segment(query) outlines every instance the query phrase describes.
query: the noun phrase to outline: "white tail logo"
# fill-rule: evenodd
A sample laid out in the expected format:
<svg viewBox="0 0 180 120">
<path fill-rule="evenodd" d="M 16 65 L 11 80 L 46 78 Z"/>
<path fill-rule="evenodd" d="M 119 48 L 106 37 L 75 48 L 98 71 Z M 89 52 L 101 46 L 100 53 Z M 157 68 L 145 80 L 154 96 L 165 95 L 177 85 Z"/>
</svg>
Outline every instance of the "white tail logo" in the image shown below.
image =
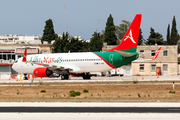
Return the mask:
<svg viewBox="0 0 180 120">
<path fill-rule="evenodd" d="M 131 39 L 132 42 L 135 43 L 136 43 L 133 38 L 132 33 L 131 29 L 129 33 L 127 37 L 126 35 L 126 38 L 124 40 L 125 42 L 128 38 Z"/>
</svg>

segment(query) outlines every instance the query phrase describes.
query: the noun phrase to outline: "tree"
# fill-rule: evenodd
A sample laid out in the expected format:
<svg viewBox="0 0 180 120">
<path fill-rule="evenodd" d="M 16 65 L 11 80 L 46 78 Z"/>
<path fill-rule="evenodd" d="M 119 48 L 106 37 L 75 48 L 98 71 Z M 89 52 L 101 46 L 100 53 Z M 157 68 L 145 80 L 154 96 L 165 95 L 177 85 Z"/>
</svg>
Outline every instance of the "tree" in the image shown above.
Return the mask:
<svg viewBox="0 0 180 120">
<path fill-rule="evenodd" d="M 115 26 L 113 20 L 113 16 L 112 18 L 111 13 L 107 20 L 105 30 L 105 35 L 104 42 L 107 42 L 108 45 L 116 45 L 117 38 L 115 34 Z"/>
<path fill-rule="evenodd" d="M 176 28 L 176 24 L 175 15 L 173 18 L 171 31 L 171 35 L 170 38 L 171 36 L 170 45 L 177 45 L 177 43 L 179 39 L 179 37 L 178 32 Z"/>
<path fill-rule="evenodd" d="M 58 37 L 59 38 L 56 38 L 54 43 L 53 44 L 53 53 L 62 53 L 70 51 L 69 50 L 69 41 L 68 37 L 69 39 L 69 34 L 66 32 L 67 33 L 63 33 L 63 35 Z"/>
<path fill-rule="evenodd" d="M 42 44 L 45 40 L 46 41 L 50 44 L 53 39 L 54 41 L 57 37 L 57 36 L 54 31 L 54 28 L 53 23 L 51 19 L 50 19 L 46 21 L 46 24 L 43 31 L 43 35 L 41 40 Z"/>
<path fill-rule="evenodd" d="M 170 33 L 170 25 L 168 24 L 167 33 L 166 40 L 167 38 L 167 43 L 169 46 L 171 41 L 170 38 L 171 40 Z"/>
<path fill-rule="evenodd" d="M 138 45 L 142 45 L 144 42 L 144 41 L 141 28 L 140 29 L 138 41 Z"/>
<path fill-rule="evenodd" d="M 120 21 L 122 22 L 122 24 L 118 24 L 120 25 L 115 27 L 117 29 L 115 31 L 117 38 L 119 41 L 122 40 L 129 27 L 131 24 L 131 22 L 124 20 Z"/>
<path fill-rule="evenodd" d="M 158 45 L 162 45 L 163 43 L 163 37 L 160 33 L 153 31 L 155 30 L 151 27 L 150 31 L 150 35 L 148 39 L 147 40 L 146 44 L 149 45 L 155 45 L 156 42 Z"/>
<path fill-rule="evenodd" d="M 83 40 L 79 40 L 79 38 L 70 37 L 69 34 L 70 33 L 65 32 L 67 33 L 63 33 L 61 37 L 60 35 L 58 38 L 57 37 L 53 45 L 53 53 L 60 53 L 75 52 L 86 52 L 90 51 L 90 45 L 88 44 L 91 44 Z"/>
<path fill-rule="evenodd" d="M 96 32 L 93 32 L 95 33 L 91 36 L 93 36 L 90 40 L 90 51 L 101 51 L 103 46 L 103 39 L 101 38 L 103 38 L 101 34 Z"/>
</svg>

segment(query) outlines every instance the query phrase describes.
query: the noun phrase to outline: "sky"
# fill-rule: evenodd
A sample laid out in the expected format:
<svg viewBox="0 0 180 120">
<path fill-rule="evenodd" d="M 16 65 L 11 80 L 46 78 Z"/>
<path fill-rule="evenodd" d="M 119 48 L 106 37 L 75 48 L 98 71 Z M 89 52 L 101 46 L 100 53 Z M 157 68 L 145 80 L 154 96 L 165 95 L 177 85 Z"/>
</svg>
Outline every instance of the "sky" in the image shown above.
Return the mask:
<svg viewBox="0 0 180 120">
<path fill-rule="evenodd" d="M 114 19 L 114 25 L 120 25 L 122 20 L 126 20 L 132 22 L 136 14 L 142 14 L 142 20 L 141 24 L 142 34 L 145 40 L 149 37 L 151 27 L 155 29 L 155 32 L 158 32 L 162 34 L 164 39 L 166 40 L 166 37 L 168 24 L 170 24 L 170 29 L 172 25 L 173 15 L 176 19 L 177 29 L 180 35 L 180 14 L 179 10 L 180 0 L 66 0 L 66 12 L 64 9 L 64 0 L 0 0 L 0 31 L 0 35 L 10 34 L 17 35 L 29 35 L 27 36 L 36 35 L 42 35 L 44 28 L 46 19 L 52 19 L 55 31 L 56 34 L 61 34 L 67 30 L 71 36 L 80 36 L 85 39 L 91 39 L 92 35 L 97 28 L 97 22 L 99 19 L 98 29 L 98 33 L 105 29 L 106 23 L 110 13 Z M 65 19 L 66 23 L 67 27 L 65 27 Z"/>
</svg>

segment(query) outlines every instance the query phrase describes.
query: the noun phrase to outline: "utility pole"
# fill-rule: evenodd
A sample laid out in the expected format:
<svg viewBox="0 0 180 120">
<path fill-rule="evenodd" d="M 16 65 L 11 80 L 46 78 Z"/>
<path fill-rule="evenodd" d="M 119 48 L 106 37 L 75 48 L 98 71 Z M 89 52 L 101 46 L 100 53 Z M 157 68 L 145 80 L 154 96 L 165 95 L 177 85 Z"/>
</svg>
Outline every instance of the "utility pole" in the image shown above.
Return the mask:
<svg viewBox="0 0 180 120">
<path fill-rule="evenodd" d="M 100 21 L 102 20 L 97 20 L 97 27 L 96 31 L 98 34 L 99 22 Z"/>
<path fill-rule="evenodd" d="M 97 28 L 96 32 L 98 33 L 98 29 L 99 25 L 98 27 L 99 23 L 99 20 L 97 20 Z"/>
<path fill-rule="evenodd" d="M 66 0 L 64 0 L 64 18 L 65 30 L 65 34 L 67 32 L 67 28 L 66 17 Z"/>
</svg>

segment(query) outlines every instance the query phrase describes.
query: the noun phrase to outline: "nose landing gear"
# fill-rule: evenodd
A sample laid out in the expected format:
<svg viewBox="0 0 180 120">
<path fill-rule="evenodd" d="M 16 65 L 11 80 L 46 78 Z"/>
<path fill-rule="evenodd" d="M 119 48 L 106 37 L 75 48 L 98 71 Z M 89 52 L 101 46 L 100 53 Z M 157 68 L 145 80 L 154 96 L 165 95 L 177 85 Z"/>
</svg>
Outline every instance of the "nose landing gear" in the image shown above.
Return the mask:
<svg viewBox="0 0 180 120">
<path fill-rule="evenodd" d="M 28 80 L 27 74 L 24 74 L 23 80 Z"/>
</svg>

